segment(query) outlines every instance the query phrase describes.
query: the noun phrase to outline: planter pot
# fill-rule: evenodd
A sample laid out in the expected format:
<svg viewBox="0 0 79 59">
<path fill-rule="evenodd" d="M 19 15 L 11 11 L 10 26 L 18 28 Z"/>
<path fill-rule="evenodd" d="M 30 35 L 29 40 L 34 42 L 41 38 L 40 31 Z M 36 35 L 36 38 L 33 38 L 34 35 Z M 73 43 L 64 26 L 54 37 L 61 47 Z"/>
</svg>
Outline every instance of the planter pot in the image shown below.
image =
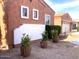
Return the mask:
<svg viewBox="0 0 79 59">
<path fill-rule="evenodd" d="M 57 43 L 58 43 L 59 39 L 58 41 L 58 38 L 54 38 L 53 37 L 52 42 Z"/>
<path fill-rule="evenodd" d="M 47 41 L 41 41 L 40 44 L 41 48 L 47 48 Z"/>
<path fill-rule="evenodd" d="M 54 43 L 58 43 L 58 40 L 53 40 Z"/>
<path fill-rule="evenodd" d="M 21 46 L 21 48 L 20 46 L 21 56 L 26 57 L 28 57 L 31 53 L 31 47 L 29 46 L 30 47 L 25 47 Z"/>
</svg>

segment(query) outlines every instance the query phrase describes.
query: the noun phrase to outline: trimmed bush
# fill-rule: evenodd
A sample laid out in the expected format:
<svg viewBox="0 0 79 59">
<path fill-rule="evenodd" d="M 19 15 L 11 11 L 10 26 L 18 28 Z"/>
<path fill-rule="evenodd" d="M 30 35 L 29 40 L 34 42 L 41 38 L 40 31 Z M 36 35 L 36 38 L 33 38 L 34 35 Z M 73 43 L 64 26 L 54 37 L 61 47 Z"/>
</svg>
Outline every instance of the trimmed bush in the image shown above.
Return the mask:
<svg viewBox="0 0 79 59">
<path fill-rule="evenodd" d="M 77 27 L 77 31 L 79 32 L 79 27 Z"/>
<path fill-rule="evenodd" d="M 52 37 L 51 26 L 50 25 L 46 25 L 45 30 L 46 31 L 48 32 L 48 38 L 51 39 L 52 39 Z"/>
<path fill-rule="evenodd" d="M 77 25 L 78 25 L 77 28 L 78 33 L 79 31 L 79 21 Z"/>
<path fill-rule="evenodd" d="M 48 38 L 51 39 L 52 39 L 52 32 L 50 31 L 55 30 L 53 31 L 57 30 L 58 32 L 58 36 L 61 32 L 61 26 L 55 25 L 46 25 L 45 29 L 48 33 Z"/>
<path fill-rule="evenodd" d="M 52 26 L 54 27 L 53 30 L 57 30 L 58 32 L 58 36 L 61 32 L 61 27 L 59 26 Z"/>
</svg>

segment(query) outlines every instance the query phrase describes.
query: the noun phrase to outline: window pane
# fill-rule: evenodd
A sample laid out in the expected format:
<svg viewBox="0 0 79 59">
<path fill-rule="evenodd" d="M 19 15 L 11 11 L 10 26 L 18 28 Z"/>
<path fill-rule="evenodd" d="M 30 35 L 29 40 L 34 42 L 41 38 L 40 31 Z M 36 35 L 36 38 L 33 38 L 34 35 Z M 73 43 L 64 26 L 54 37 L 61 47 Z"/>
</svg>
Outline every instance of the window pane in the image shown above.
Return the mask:
<svg viewBox="0 0 79 59">
<path fill-rule="evenodd" d="M 73 29 L 76 29 L 76 24 L 73 24 Z"/>
<path fill-rule="evenodd" d="M 50 17 L 50 16 L 45 15 L 45 23 L 46 25 L 50 25 L 50 21 L 51 23 L 50 19 L 51 20 Z"/>
<path fill-rule="evenodd" d="M 26 16 L 27 18 L 27 9 L 25 8 L 23 8 L 23 16 Z"/>
<path fill-rule="evenodd" d="M 33 9 L 33 18 L 34 20 L 38 20 L 39 16 L 39 10 L 35 9 Z"/>
<path fill-rule="evenodd" d="M 37 18 L 37 11 L 34 11 L 34 18 Z"/>
</svg>

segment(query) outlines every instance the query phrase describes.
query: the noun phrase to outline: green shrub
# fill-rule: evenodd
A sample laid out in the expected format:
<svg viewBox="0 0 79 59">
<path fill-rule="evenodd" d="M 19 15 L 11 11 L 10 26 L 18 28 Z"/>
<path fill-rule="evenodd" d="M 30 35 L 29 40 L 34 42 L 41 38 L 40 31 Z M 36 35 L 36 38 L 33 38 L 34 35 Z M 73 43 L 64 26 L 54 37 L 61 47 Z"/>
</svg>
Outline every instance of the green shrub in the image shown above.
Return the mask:
<svg viewBox="0 0 79 59">
<path fill-rule="evenodd" d="M 25 47 L 28 47 L 30 43 L 30 39 L 28 35 L 23 34 L 22 41 L 21 40 L 21 45 Z"/>
<path fill-rule="evenodd" d="M 48 38 L 51 39 L 52 39 L 51 27 L 50 25 L 46 25 L 45 30 L 45 32 L 46 30 L 48 34 Z"/>
<path fill-rule="evenodd" d="M 44 41 L 48 40 L 48 33 L 46 31 L 42 33 L 42 41 Z"/>
<path fill-rule="evenodd" d="M 77 27 L 77 31 L 79 32 L 79 27 Z"/>
<path fill-rule="evenodd" d="M 55 44 L 56 43 L 59 41 L 58 34 L 58 30 L 52 30 L 52 40 Z"/>
<path fill-rule="evenodd" d="M 58 36 L 58 30 L 52 30 L 52 38 L 57 38 Z"/>
<path fill-rule="evenodd" d="M 47 25 L 46 24 L 45 29 L 48 33 L 48 38 L 51 39 L 52 39 L 52 31 L 51 33 L 52 30 L 56 31 L 54 30 L 58 31 L 58 36 L 61 32 L 61 26 L 55 25 Z"/>
<path fill-rule="evenodd" d="M 78 21 L 77 28 L 78 33 L 79 31 L 79 23 Z"/>
<path fill-rule="evenodd" d="M 52 27 L 51 30 L 53 30 L 56 31 L 54 30 L 58 31 L 58 36 L 61 32 L 61 27 L 56 25 L 52 25 L 54 26 L 50 26 Z"/>
</svg>

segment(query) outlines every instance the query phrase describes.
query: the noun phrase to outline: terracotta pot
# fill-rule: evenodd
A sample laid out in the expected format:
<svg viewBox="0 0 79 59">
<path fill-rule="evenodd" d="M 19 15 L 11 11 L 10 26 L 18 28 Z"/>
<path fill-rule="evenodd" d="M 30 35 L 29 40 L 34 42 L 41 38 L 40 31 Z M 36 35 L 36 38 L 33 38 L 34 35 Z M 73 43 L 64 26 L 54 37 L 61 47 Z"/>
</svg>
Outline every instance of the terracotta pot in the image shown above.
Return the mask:
<svg viewBox="0 0 79 59">
<path fill-rule="evenodd" d="M 47 41 L 41 41 L 40 44 L 41 48 L 47 48 Z"/>
<path fill-rule="evenodd" d="M 52 42 L 57 43 L 58 43 L 59 39 L 58 41 L 58 38 L 54 38 L 53 37 Z"/>
<path fill-rule="evenodd" d="M 58 43 L 58 40 L 53 40 L 54 43 Z"/>
<path fill-rule="evenodd" d="M 25 47 L 21 46 L 21 48 L 20 46 L 21 56 L 26 57 L 28 57 L 31 53 L 31 47 L 29 46 L 30 47 Z"/>
</svg>

